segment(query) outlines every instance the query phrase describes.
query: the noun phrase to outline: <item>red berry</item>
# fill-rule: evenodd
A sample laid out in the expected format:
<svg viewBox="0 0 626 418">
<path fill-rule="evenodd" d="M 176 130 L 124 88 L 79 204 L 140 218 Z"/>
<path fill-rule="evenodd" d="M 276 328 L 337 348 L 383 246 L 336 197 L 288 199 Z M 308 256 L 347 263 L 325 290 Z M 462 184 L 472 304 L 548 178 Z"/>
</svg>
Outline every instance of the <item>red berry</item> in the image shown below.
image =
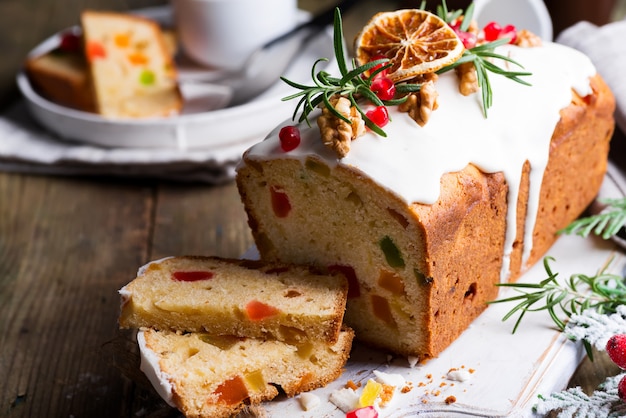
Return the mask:
<svg viewBox="0 0 626 418">
<path fill-rule="evenodd" d="M 516 40 L 517 36 L 517 32 L 516 29 L 514 25 L 506 25 L 501 31 L 499 38 L 510 37 L 511 39 L 509 43 L 513 44 Z"/>
<path fill-rule="evenodd" d="M 483 29 L 485 40 L 489 42 L 497 40 L 502 30 L 501 26 L 496 22 L 489 22 Z"/>
<path fill-rule="evenodd" d="M 396 88 L 394 82 L 386 76 L 377 76 L 372 82 L 370 88 L 376 95 L 379 99 L 384 100 L 391 100 L 395 97 Z"/>
<path fill-rule="evenodd" d="M 477 42 L 477 37 L 475 33 L 469 32 L 456 31 L 457 34 L 463 43 L 464 47 L 467 49 L 471 49 L 475 47 Z"/>
<path fill-rule="evenodd" d="M 279 135 L 279 139 L 281 144 L 281 148 L 286 152 L 288 152 L 298 147 L 301 140 L 300 133 L 299 129 L 295 126 L 286 126 L 280 129 Z"/>
<path fill-rule="evenodd" d="M 63 34 L 60 41 L 59 49 L 65 52 L 79 52 L 81 48 L 81 37 L 71 32 L 67 32 Z"/>
<path fill-rule="evenodd" d="M 618 385 L 618 394 L 619 398 L 623 401 L 626 401 L 626 376 L 623 376 Z"/>
<path fill-rule="evenodd" d="M 381 54 L 377 54 L 370 59 L 370 62 L 379 60 L 384 59 L 388 59 L 387 57 Z M 382 63 L 377 65 L 373 67 L 369 71 L 372 73 L 384 66 L 389 64 L 387 61 L 386 63 Z M 377 77 L 382 76 L 387 76 L 388 72 L 388 69 L 384 69 L 386 70 L 383 70 L 377 74 Z"/>
<path fill-rule="evenodd" d="M 378 413 L 374 407 L 372 406 L 368 406 L 366 407 L 360 408 L 349 412 L 346 414 L 346 418 L 378 418 Z"/>
<path fill-rule="evenodd" d="M 626 369 L 626 334 L 618 334 L 611 337 L 608 341 L 606 345 L 606 351 L 612 361 L 618 366 L 623 369 Z"/>
<path fill-rule="evenodd" d="M 382 128 L 389 122 L 388 109 L 384 106 L 377 106 L 377 107 L 366 112 L 366 117 L 370 119 L 373 123 Z"/>
<path fill-rule="evenodd" d="M 279 218 L 283 218 L 287 217 L 291 209 L 291 205 L 288 197 L 286 193 L 281 189 L 273 185 L 270 189 L 270 194 L 272 207 L 275 215 Z"/>
</svg>

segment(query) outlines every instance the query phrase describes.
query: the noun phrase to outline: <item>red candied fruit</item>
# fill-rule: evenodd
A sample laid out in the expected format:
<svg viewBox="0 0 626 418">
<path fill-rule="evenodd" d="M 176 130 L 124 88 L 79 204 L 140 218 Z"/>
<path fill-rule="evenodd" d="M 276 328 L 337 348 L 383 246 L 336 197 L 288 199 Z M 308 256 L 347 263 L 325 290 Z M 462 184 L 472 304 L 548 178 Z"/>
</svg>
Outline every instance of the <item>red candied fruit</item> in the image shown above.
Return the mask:
<svg viewBox="0 0 626 418">
<path fill-rule="evenodd" d="M 376 95 L 379 99 L 384 100 L 391 100 L 394 98 L 396 91 L 395 83 L 392 80 L 385 76 L 379 76 L 374 79 L 371 84 L 370 88 Z"/>
<path fill-rule="evenodd" d="M 96 41 L 90 41 L 86 47 L 86 55 L 89 61 L 92 61 L 98 58 L 106 58 L 106 51 L 104 46 L 100 43 Z"/>
<path fill-rule="evenodd" d="M 348 282 L 348 292 L 347 297 L 350 298 L 360 297 L 360 288 L 358 279 L 354 270 L 351 266 L 342 265 L 336 264 L 328 267 L 328 271 L 331 273 L 337 272 L 343 274 L 346 278 Z"/>
<path fill-rule="evenodd" d="M 275 215 L 279 218 L 283 218 L 287 217 L 291 210 L 291 205 L 288 196 L 283 190 L 273 185 L 270 189 L 271 201 L 272 207 Z"/>
<path fill-rule="evenodd" d="M 356 409 L 351 411 L 346 414 L 346 418 L 378 418 L 378 413 L 374 407 L 372 406 L 366 406 L 368 407 L 364 407 Z"/>
<path fill-rule="evenodd" d="M 247 316 L 253 321 L 259 321 L 266 318 L 278 315 L 280 312 L 278 309 L 270 305 L 264 303 L 257 300 L 252 300 L 247 303 L 245 307 Z"/>
<path fill-rule="evenodd" d="M 215 273 L 208 271 L 178 271 L 172 273 L 172 279 L 176 281 L 191 282 L 207 280 L 212 279 Z"/>
<path fill-rule="evenodd" d="M 389 117 L 387 108 L 384 106 L 378 106 L 373 109 L 366 111 L 366 117 L 370 119 L 373 123 L 382 128 L 389 122 Z"/>
<path fill-rule="evenodd" d="M 279 130 L 279 138 L 282 150 L 288 152 L 293 150 L 298 147 L 301 141 L 300 130 L 295 126 L 285 126 Z"/>
</svg>

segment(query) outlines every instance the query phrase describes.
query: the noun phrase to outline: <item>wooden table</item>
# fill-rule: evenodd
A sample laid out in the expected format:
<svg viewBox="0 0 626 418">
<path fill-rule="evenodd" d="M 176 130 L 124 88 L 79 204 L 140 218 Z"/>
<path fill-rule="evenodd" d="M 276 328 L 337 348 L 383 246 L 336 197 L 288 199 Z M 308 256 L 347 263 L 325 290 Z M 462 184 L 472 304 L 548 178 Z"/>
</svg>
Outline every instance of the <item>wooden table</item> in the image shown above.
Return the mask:
<svg viewBox="0 0 626 418">
<path fill-rule="evenodd" d="M 0 173 L 0 417 L 165 417 L 179 415 L 161 401 L 138 370 L 137 351 L 131 333 L 118 331 L 119 289 L 134 278 L 137 268 L 149 261 L 171 255 L 204 254 L 237 257 L 253 244 L 234 183 L 216 186 L 107 178 L 76 178 Z M 64 2 L 5 0 L 0 5 L 2 39 L 9 42 L 9 52 L 0 65 L 4 103 L 11 103 L 12 78 L 26 52 L 50 34 L 77 21 L 78 11 L 84 7 L 104 7 L 121 10 L 151 4 L 147 2 L 67 1 L 68 9 L 60 6 Z M 616 374 L 616 369 L 603 355 L 595 363 L 585 362 L 571 382 L 591 391 L 605 376 Z M 361 9 L 364 16 L 369 16 L 370 9 Z"/>
</svg>

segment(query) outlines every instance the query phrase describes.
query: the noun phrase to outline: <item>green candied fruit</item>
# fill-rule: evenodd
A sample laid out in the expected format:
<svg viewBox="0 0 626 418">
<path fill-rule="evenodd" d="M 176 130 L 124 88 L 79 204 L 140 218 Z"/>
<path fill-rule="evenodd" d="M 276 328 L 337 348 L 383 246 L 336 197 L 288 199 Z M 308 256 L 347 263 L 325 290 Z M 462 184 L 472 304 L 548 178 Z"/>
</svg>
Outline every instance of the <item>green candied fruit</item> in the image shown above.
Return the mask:
<svg viewBox="0 0 626 418">
<path fill-rule="evenodd" d="M 423 274 L 417 269 L 415 267 L 414 272 L 414 274 L 417 280 L 418 284 L 423 285 L 428 285 L 432 284 L 433 280 L 433 278 L 431 277 L 427 277 Z"/>
<path fill-rule="evenodd" d="M 155 79 L 156 79 L 154 72 L 153 72 L 149 70 L 145 70 L 141 72 L 140 77 L 140 83 L 147 86 L 152 85 L 155 83 Z"/>
<path fill-rule="evenodd" d="M 396 268 L 401 268 L 405 266 L 405 263 L 402 257 L 401 252 L 389 236 L 384 236 L 386 237 L 382 238 L 379 244 L 385 256 L 387 262 L 389 266 Z"/>
<path fill-rule="evenodd" d="M 322 163 L 317 161 L 310 158 L 307 158 L 306 162 L 305 163 L 305 167 L 309 170 L 318 174 L 322 176 L 327 177 L 330 175 L 330 167 L 325 164 Z"/>
</svg>

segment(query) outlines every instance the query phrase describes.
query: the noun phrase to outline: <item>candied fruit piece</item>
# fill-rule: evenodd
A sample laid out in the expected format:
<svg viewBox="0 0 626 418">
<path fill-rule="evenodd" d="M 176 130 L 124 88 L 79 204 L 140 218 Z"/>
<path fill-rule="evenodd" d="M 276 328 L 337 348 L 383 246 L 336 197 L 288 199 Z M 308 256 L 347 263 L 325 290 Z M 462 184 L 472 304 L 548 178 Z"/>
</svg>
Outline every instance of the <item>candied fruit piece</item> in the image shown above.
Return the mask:
<svg viewBox="0 0 626 418">
<path fill-rule="evenodd" d="M 245 307 L 246 313 L 249 319 L 253 321 L 259 321 L 266 318 L 278 315 L 280 311 L 274 307 L 264 303 L 257 300 L 252 300 L 247 303 Z"/>
<path fill-rule="evenodd" d="M 309 170 L 314 172 L 322 176 L 327 177 L 330 175 L 330 169 L 327 165 L 310 158 L 307 158 L 306 162 L 305 163 L 305 167 Z"/>
<path fill-rule="evenodd" d="M 104 46 L 100 42 L 94 41 L 89 41 L 86 46 L 86 55 L 89 61 L 92 61 L 98 58 L 105 58 L 107 54 L 106 55 L 106 50 Z"/>
<path fill-rule="evenodd" d="M 171 278 L 176 281 L 191 282 L 207 280 L 213 279 L 214 273 L 210 271 L 177 271 L 172 273 Z"/>
<path fill-rule="evenodd" d="M 391 311 L 389 303 L 386 298 L 379 295 L 371 294 L 371 301 L 374 315 L 389 325 L 395 328 L 397 326 L 393 317 Z"/>
<path fill-rule="evenodd" d="M 327 268 L 330 273 L 338 272 L 343 274 L 346 278 L 348 282 L 349 287 L 347 297 L 350 298 L 360 297 L 360 288 L 358 279 L 354 270 L 351 266 L 341 265 L 332 265 Z"/>
<path fill-rule="evenodd" d="M 379 244 L 385 256 L 386 261 L 390 267 L 401 268 L 405 266 L 405 264 L 400 251 L 396 245 L 393 241 L 389 236 L 384 236 L 381 240 Z"/>
<path fill-rule="evenodd" d="M 266 385 L 265 380 L 261 371 L 262 370 L 257 370 L 252 372 L 245 375 L 245 380 L 248 384 L 252 392 L 260 392 L 264 390 Z"/>
<path fill-rule="evenodd" d="M 114 37 L 114 42 L 117 47 L 124 48 L 129 46 L 130 42 L 130 37 L 129 35 L 124 33 L 125 34 L 116 34 Z"/>
<path fill-rule="evenodd" d="M 218 402 L 229 405 L 237 404 L 249 397 L 248 391 L 244 381 L 240 376 L 235 376 L 219 385 L 214 392 L 217 396 Z"/>
<path fill-rule="evenodd" d="M 404 295 L 404 285 L 402 279 L 399 275 L 394 272 L 389 271 L 385 270 L 381 270 L 379 274 L 378 283 L 379 286 L 397 295 Z"/>
<path fill-rule="evenodd" d="M 130 54 L 127 57 L 130 63 L 134 65 L 144 65 L 148 63 L 149 59 L 147 55 L 141 52 L 134 52 Z"/>
<path fill-rule="evenodd" d="M 284 218 L 287 217 L 291 210 L 291 205 L 288 197 L 286 193 L 278 187 L 272 186 L 270 189 L 272 207 L 275 215 L 280 218 Z"/>
<path fill-rule="evenodd" d="M 359 399 L 359 407 L 373 406 L 379 396 L 382 392 L 383 388 L 381 384 L 377 382 L 372 379 L 369 379 L 366 384 Z"/>
<path fill-rule="evenodd" d="M 212 345 L 223 350 L 227 350 L 231 348 L 240 341 L 243 339 L 241 337 L 221 335 L 200 334 L 199 339 L 204 342 Z"/>
</svg>

